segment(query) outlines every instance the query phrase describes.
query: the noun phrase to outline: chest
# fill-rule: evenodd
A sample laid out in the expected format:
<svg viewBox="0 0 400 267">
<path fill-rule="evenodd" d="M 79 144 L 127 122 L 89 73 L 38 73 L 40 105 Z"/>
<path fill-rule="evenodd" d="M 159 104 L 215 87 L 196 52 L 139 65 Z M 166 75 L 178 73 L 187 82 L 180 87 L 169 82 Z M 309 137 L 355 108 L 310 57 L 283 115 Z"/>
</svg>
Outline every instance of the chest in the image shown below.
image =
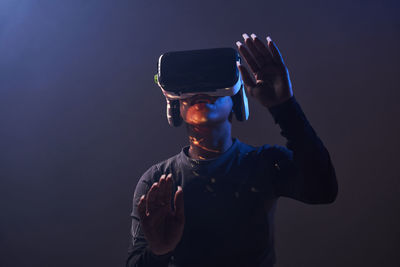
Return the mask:
<svg viewBox="0 0 400 267">
<path fill-rule="evenodd" d="M 222 231 L 228 227 L 232 228 L 247 225 L 259 225 L 268 223 L 269 218 L 274 211 L 274 206 L 275 200 L 273 196 L 273 191 L 269 182 L 268 174 L 262 173 L 257 169 L 246 166 L 246 168 L 236 168 L 227 173 L 203 173 L 199 170 L 195 170 L 183 177 L 183 181 L 185 210 L 185 216 L 187 220 L 187 226 L 204 230 L 205 229 L 212 231 Z"/>
</svg>

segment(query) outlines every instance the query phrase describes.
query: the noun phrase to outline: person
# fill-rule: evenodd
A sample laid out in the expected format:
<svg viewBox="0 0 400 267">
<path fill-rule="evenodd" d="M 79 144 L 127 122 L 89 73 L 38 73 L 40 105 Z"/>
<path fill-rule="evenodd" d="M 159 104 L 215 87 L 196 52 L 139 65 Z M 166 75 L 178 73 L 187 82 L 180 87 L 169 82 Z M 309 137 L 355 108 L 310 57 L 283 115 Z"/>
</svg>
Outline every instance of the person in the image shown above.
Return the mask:
<svg viewBox="0 0 400 267">
<path fill-rule="evenodd" d="M 239 63 L 237 65 L 246 88 L 247 94 L 254 98 L 269 111 L 287 142 L 286 147 L 268 144 L 258 147 L 248 145 L 231 136 L 232 112 L 233 102 L 230 96 L 217 97 L 200 94 L 179 101 L 180 114 L 186 126 L 190 145 L 183 148 L 179 154 L 152 166 L 142 175 L 135 189 L 133 200 L 131 239 L 126 266 L 242 266 L 273 266 L 276 262 L 274 246 L 274 215 L 278 198 L 287 197 L 309 204 L 326 204 L 334 202 L 337 196 L 338 188 L 335 172 L 328 151 L 309 123 L 294 95 L 288 70 L 276 45 L 268 35 L 266 45 L 254 34 L 250 36 L 243 34 L 244 44 L 238 41 L 236 45 L 240 55 L 244 58 L 251 70 Z"/>
</svg>

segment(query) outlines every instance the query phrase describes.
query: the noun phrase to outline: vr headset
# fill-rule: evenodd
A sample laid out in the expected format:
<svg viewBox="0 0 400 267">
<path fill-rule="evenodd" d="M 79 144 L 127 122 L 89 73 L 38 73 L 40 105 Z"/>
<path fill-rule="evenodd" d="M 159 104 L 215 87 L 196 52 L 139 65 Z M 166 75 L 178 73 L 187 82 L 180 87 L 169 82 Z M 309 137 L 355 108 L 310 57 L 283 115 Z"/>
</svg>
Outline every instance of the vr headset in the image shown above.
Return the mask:
<svg viewBox="0 0 400 267">
<path fill-rule="evenodd" d="M 154 78 L 156 83 L 161 89 L 167 101 L 167 118 L 170 125 L 176 127 L 182 124 L 182 119 L 180 115 L 180 106 L 179 99 L 191 97 L 197 94 L 206 94 L 212 96 L 231 96 L 233 101 L 233 111 L 238 121 L 244 121 L 248 119 L 249 113 L 248 103 L 242 78 L 235 62 L 240 62 L 240 57 L 236 50 L 232 48 L 216 48 L 210 49 L 170 52 L 165 53 L 160 56 L 158 62 L 158 72 Z"/>
</svg>

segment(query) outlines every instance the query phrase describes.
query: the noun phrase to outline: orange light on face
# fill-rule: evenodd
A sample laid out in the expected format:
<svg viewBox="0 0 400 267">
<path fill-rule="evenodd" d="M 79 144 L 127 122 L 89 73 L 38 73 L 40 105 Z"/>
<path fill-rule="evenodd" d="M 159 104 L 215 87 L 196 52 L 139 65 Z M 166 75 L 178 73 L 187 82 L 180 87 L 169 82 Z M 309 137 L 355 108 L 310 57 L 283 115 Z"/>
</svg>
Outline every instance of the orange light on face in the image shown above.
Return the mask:
<svg viewBox="0 0 400 267">
<path fill-rule="evenodd" d="M 203 110 L 200 110 L 198 105 L 193 106 L 189 107 L 186 113 L 186 122 L 190 124 L 200 124 L 208 121 L 207 116 L 207 114 L 208 108 L 204 108 Z"/>
<path fill-rule="evenodd" d="M 189 139 L 191 143 L 195 145 L 199 145 L 202 140 L 203 142 L 204 138 L 203 138 L 199 140 L 195 137 L 191 136 L 189 136 Z"/>
<path fill-rule="evenodd" d="M 200 144 L 204 139 L 204 138 L 199 139 L 199 141 L 196 137 L 190 136 L 189 135 L 189 139 L 191 143 L 192 144 L 206 151 L 217 153 L 220 153 L 220 150 L 214 150 L 206 147 Z M 206 158 L 201 158 L 204 159 Z"/>
<path fill-rule="evenodd" d="M 186 114 L 186 122 L 190 124 L 200 124 L 208 121 L 207 120 L 206 114 L 199 112 L 193 108 L 189 108 Z"/>
</svg>

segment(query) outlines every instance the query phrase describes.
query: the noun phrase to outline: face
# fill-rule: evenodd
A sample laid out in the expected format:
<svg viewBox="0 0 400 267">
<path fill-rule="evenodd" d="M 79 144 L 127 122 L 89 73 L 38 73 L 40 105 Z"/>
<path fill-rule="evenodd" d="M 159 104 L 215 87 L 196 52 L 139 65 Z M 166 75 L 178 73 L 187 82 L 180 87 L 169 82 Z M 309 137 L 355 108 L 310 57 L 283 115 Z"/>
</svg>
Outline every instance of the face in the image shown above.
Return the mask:
<svg viewBox="0 0 400 267">
<path fill-rule="evenodd" d="M 183 99 L 180 100 L 180 113 L 184 121 L 189 124 L 196 125 L 210 125 L 220 123 L 228 119 L 230 114 L 232 110 L 233 104 L 232 100 L 230 96 L 216 97 L 218 96 L 210 96 L 203 94 L 198 94 L 200 95 L 195 95 L 189 98 Z"/>
</svg>

